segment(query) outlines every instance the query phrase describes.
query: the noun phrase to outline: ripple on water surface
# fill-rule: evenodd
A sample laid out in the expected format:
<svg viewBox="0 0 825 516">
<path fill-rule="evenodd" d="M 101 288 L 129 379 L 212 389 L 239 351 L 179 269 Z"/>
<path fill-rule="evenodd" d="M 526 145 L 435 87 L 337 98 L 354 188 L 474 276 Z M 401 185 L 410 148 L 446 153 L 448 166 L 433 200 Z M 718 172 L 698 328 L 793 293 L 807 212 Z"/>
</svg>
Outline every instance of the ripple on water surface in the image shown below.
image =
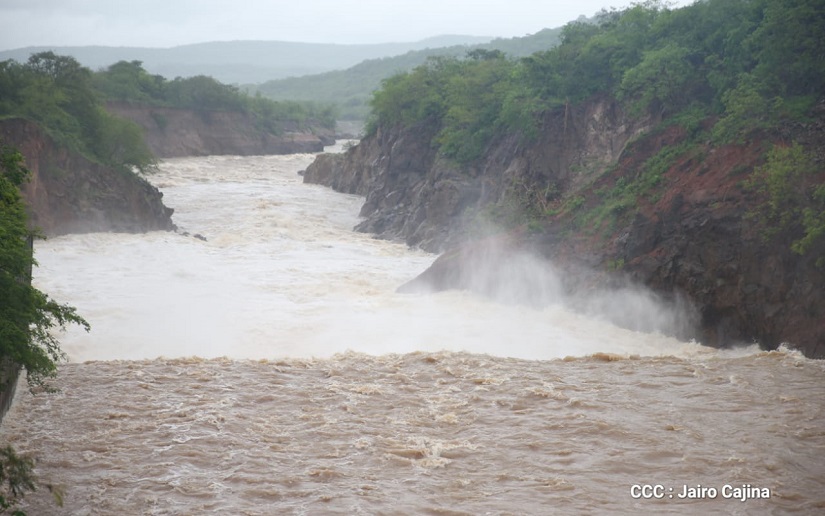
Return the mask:
<svg viewBox="0 0 825 516">
<path fill-rule="evenodd" d="M 0 430 L 1 439 L 37 455 L 41 481 L 66 487 L 65 508 L 57 509 L 44 488 L 25 499 L 28 514 L 457 514 L 545 514 L 549 508 L 567 513 L 816 513 L 825 510 L 825 435 L 823 362 L 804 359 L 793 352 L 719 351 L 657 335 L 616 328 L 597 312 L 588 318 L 555 301 L 539 308 L 495 303 L 464 292 L 398 295 L 393 290 L 425 269 L 435 256 L 352 232 L 362 199 L 303 184 L 296 172 L 311 163 L 312 156 L 222 157 L 170 160 L 152 180 L 160 185 L 181 229 L 206 236 L 206 241 L 171 233 L 70 235 L 38 243 L 37 285 L 60 301 L 74 304 L 93 326 L 93 333 L 72 330 L 61 338 L 72 362 L 60 368 L 59 393 L 33 396 L 23 388 Z M 659 485 L 680 493 L 683 486 L 749 485 L 771 489 L 771 500 L 673 499 L 639 500 L 630 497 L 632 485 Z M 605 298 L 642 318 L 661 319 L 643 291 L 611 294 Z"/>
<path fill-rule="evenodd" d="M 58 395 L 30 395 L 24 388 L 2 428 L 2 437 L 21 450 L 37 451 L 42 480 L 66 486 L 66 508 L 58 512 L 43 489 L 26 498 L 30 514 L 215 514 L 443 512 L 540 514 L 552 506 L 569 513 L 653 511 L 659 513 L 717 512 L 750 514 L 772 511 L 809 513 L 825 507 L 825 430 L 823 364 L 782 351 L 735 358 L 624 358 L 604 355 L 567 360 L 533 361 L 449 352 L 377 356 L 349 353 L 316 360 L 241 361 L 192 359 L 91 362 L 62 367 Z M 713 486 L 750 484 L 771 489 L 771 500 L 641 500 L 630 498 L 630 486 L 647 483 L 680 488 L 683 484 Z"/>
</svg>

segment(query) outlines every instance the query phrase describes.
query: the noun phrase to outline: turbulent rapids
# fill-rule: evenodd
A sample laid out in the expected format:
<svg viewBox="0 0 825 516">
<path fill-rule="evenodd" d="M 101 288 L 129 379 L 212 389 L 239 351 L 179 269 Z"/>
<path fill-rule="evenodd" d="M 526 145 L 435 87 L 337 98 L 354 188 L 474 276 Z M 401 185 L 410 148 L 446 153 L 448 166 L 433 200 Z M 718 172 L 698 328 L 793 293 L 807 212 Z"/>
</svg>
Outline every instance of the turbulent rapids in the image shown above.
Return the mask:
<svg viewBox="0 0 825 516">
<path fill-rule="evenodd" d="M 56 394 L 20 392 L 0 431 L 0 439 L 37 456 L 40 480 L 65 489 L 65 507 L 57 508 L 45 488 L 25 498 L 28 514 L 393 514 L 694 513 L 702 511 L 742 514 L 773 512 L 816 513 L 825 509 L 825 364 L 788 351 L 762 353 L 753 348 L 725 351 L 614 327 L 609 313 L 582 315 L 557 302 L 535 307 L 480 298 L 465 292 L 405 295 L 394 290 L 426 268 L 435 256 L 352 232 L 362 199 L 303 184 L 297 174 L 314 156 L 192 158 L 167 161 L 151 180 L 160 187 L 182 230 L 205 239 L 171 233 L 70 235 L 38 244 L 36 284 L 59 300 L 75 305 L 94 327 L 90 334 L 72 330 L 60 338 L 71 362 L 61 367 Z M 668 320 L 669 314 L 639 292 L 605 294 L 639 319 Z"/>
</svg>

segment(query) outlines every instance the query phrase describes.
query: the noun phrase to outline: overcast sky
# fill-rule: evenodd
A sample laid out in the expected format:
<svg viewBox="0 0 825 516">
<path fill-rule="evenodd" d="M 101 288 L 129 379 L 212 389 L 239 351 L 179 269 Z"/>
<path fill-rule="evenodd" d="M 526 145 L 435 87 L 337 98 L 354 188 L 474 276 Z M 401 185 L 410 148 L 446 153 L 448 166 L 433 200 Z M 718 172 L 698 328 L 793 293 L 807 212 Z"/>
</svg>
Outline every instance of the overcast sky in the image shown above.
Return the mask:
<svg viewBox="0 0 825 516">
<path fill-rule="evenodd" d="M 581 15 L 591 16 L 604 7 L 624 8 L 635 2 L 625 0 L 288 0 L 0 0 L 0 50 L 32 46 L 58 46 L 91 45 L 165 47 L 208 41 L 271 40 L 331 43 L 377 43 L 419 40 L 431 36 L 446 34 L 510 37 L 532 34 L 544 28 L 561 26 Z M 680 6 L 690 4 L 691 0 L 676 0 L 673 5 Z"/>
</svg>

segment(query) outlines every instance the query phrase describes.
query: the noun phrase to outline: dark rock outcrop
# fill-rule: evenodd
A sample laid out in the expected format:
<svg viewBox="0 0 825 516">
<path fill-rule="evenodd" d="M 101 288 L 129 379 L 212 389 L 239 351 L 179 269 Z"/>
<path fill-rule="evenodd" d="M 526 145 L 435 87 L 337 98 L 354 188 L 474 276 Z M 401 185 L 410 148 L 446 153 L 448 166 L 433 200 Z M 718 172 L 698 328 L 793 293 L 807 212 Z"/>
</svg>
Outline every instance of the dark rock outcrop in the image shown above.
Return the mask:
<svg viewBox="0 0 825 516">
<path fill-rule="evenodd" d="M 816 265 L 817 257 L 825 255 L 825 247 L 822 243 L 802 256 L 791 250 L 791 243 L 801 235 L 793 228 L 768 239 L 748 213 L 759 202 L 752 193 L 742 189 L 743 173 L 761 164 L 765 141 L 754 141 L 743 145 L 705 148 L 701 158 L 675 163 L 665 175 L 666 188 L 658 201 L 641 207 L 634 219 L 605 249 L 609 255 L 625 264 L 623 271 L 633 278 L 661 291 L 671 292 L 675 290 L 687 292 L 700 312 L 701 333 L 698 337 L 703 343 L 719 346 L 738 342 L 749 343 L 757 342 L 766 349 L 774 349 L 785 341 L 812 357 L 825 358 L 825 269 Z M 654 147 L 665 142 L 656 142 L 668 135 L 649 137 Z M 619 171 L 630 165 L 619 161 Z"/>
<path fill-rule="evenodd" d="M 214 155 L 260 155 L 321 152 L 325 146 L 334 144 L 334 131 L 316 127 L 311 130 L 287 125 L 281 135 L 273 135 L 257 127 L 252 115 L 238 112 L 206 111 L 136 105 L 125 103 L 109 103 L 106 108 L 111 113 L 133 121 L 143 128 L 146 142 L 154 154 L 160 158 Z"/>
<path fill-rule="evenodd" d="M 377 132 L 343 155 L 319 157 L 305 172 L 304 182 L 328 185 L 337 191 L 367 196 L 360 215 L 366 218 L 356 229 L 384 238 L 403 240 L 408 244 L 432 251 L 442 251 L 458 244 L 469 236 L 469 224 L 475 212 L 501 200 L 506 193 L 538 183 L 546 184 L 555 190 L 569 189 L 583 177 L 573 171 L 598 168 L 616 160 L 629 140 L 650 126 L 651 120 L 630 120 L 611 99 L 600 99 L 586 105 L 564 108 L 548 114 L 542 124 L 544 129 L 536 141 L 526 145 L 515 135 L 496 142 L 489 148 L 484 159 L 463 168 L 439 157 L 431 142 L 439 128 L 430 125 L 402 128 L 379 128 Z"/>
<path fill-rule="evenodd" d="M 153 230 L 169 230 L 174 228 L 171 217 L 173 211 L 162 203 L 162 193 L 143 178 L 133 173 L 113 169 L 93 162 L 55 143 L 36 123 L 22 119 L 8 119 L 0 121 L 0 136 L 4 142 L 20 150 L 31 173 L 31 179 L 21 188 L 30 214 L 31 223 L 47 235 L 98 231 L 141 232 Z"/>
<path fill-rule="evenodd" d="M 581 106 L 547 114 L 536 142 L 524 143 L 513 135 L 491 143 L 482 160 L 461 168 L 440 159 L 430 143 L 438 127 L 382 128 L 344 155 L 322 155 L 306 170 L 305 181 L 329 185 L 337 190 L 367 196 L 358 229 L 433 251 L 449 250 L 420 276 L 401 290 L 476 288 L 466 272 L 484 255 L 487 273 L 504 277 L 513 258 L 526 250 L 550 260 L 562 273 L 565 290 L 587 290 L 633 282 L 649 287 L 666 301 L 690 305 L 696 315 L 695 328 L 680 337 L 693 337 L 708 345 L 722 346 L 756 342 L 768 350 L 786 342 L 811 357 L 825 358 L 825 270 L 815 264 L 817 256 L 825 256 L 823 243 L 801 256 L 791 251 L 791 243 L 800 237 L 799 227 L 766 240 L 748 217 L 749 208 L 759 201 L 741 186 L 750 171 L 762 163 L 764 151 L 772 142 L 768 134 L 741 145 L 714 146 L 709 142 L 699 145 L 697 152 L 672 164 L 658 183 L 656 195 L 640 196 L 631 218 L 618 214 L 594 227 L 584 227 L 575 210 L 566 210 L 529 231 L 525 228 L 491 239 L 472 243 L 473 228 L 483 210 L 508 201 L 557 202 L 574 199 L 586 210 L 596 208 L 618 181 L 637 178 L 645 162 L 662 149 L 681 144 L 688 136 L 680 127 L 651 131 L 657 120 L 632 121 L 609 99 L 596 99 Z M 812 123 L 801 134 L 785 134 L 778 141 L 800 140 L 816 151 L 825 147 L 825 123 Z M 536 192 L 556 195 L 555 199 L 525 199 Z"/>
</svg>

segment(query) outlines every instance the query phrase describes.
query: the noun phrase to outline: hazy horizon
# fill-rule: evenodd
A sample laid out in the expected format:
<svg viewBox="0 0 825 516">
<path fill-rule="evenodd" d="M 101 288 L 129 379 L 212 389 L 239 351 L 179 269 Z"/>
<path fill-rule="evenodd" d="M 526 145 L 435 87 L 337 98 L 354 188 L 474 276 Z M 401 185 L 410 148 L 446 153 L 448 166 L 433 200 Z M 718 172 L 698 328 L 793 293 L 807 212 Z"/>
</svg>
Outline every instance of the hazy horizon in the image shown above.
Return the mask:
<svg viewBox="0 0 825 516">
<path fill-rule="evenodd" d="M 583 15 L 590 17 L 604 8 L 626 8 L 637 1 L 582 0 L 578 2 L 540 2 L 532 0 L 489 1 L 467 0 L 440 1 L 430 0 L 402 0 L 390 3 L 374 0 L 315 0 L 300 2 L 250 0 L 241 6 L 225 0 L 149 0 L 138 3 L 122 3 L 109 0 L 5 0 L 0 7 L 0 51 L 29 47 L 100 46 L 163 48 L 216 41 L 276 41 L 310 43 L 367 44 L 414 42 L 437 36 L 454 35 L 507 38 L 533 34 L 543 29 L 561 26 Z M 674 7 L 689 5 L 692 1 L 681 0 L 669 3 Z"/>
<path fill-rule="evenodd" d="M 475 38 L 492 40 L 498 38 L 494 36 L 485 36 L 458 34 L 439 34 L 412 40 L 387 41 L 372 43 L 330 43 L 307 41 L 300 41 L 273 39 L 268 40 L 258 39 L 234 39 L 201 41 L 162 47 L 156 47 L 144 45 L 116 45 L 94 44 L 70 45 L 28 45 L 11 48 L 0 48 L 0 52 L 32 48 L 54 47 L 65 48 L 111 48 L 161 50 L 216 43 L 280 43 L 304 45 L 326 45 L 357 46 L 405 44 L 416 43 L 429 40 L 436 40 L 442 38 Z"/>
</svg>

